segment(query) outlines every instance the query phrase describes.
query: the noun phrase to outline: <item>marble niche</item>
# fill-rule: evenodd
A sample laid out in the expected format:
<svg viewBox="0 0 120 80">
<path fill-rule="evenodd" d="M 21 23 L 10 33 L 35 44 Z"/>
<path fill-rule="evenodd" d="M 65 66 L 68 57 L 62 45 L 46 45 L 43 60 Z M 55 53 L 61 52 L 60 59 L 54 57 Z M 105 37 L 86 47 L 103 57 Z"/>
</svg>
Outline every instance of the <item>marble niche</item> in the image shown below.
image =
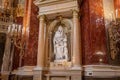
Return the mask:
<svg viewBox="0 0 120 80">
<path fill-rule="evenodd" d="M 38 48 L 37 61 L 37 65 L 34 71 L 33 79 L 36 80 L 67 80 L 81 80 L 82 73 L 81 60 L 81 38 L 79 18 L 79 7 L 78 0 L 35 0 L 34 2 L 39 8 L 39 16 L 38 14 L 39 20 L 39 33 Z"/>
<path fill-rule="evenodd" d="M 71 51 L 72 53 L 71 48 L 71 36 L 72 38 L 71 33 L 72 21 L 71 19 L 63 18 L 62 16 L 58 16 L 58 18 L 51 22 L 48 30 L 48 45 L 46 46 L 50 47 L 48 49 L 50 62 L 50 66 L 53 67 L 57 67 L 55 68 L 60 67 L 64 67 L 65 63 L 69 64 L 69 68 L 71 65 L 71 55 L 72 57 Z M 61 19 L 63 20 L 60 20 Z"/>
</svg>

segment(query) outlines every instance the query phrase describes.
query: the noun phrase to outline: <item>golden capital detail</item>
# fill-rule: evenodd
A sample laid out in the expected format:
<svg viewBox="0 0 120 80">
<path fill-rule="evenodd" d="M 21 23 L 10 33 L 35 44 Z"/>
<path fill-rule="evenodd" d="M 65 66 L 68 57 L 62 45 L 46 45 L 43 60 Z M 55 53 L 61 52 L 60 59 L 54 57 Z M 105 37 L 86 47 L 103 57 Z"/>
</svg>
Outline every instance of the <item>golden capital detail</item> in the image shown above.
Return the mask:
<svg viewBox="0 0 120 80">
<path fill-rule="evenodd" d="M 43 20 L 45 20 L 45 15 L 40 15 L 36 16 L 38 17 L 40 21 Z"/>
<path fill-rule="evenodd" d="M 79 15 L 79 10 L 73 10 L 73 15 L 74 17 L 78 17 Z"/>
</svg>

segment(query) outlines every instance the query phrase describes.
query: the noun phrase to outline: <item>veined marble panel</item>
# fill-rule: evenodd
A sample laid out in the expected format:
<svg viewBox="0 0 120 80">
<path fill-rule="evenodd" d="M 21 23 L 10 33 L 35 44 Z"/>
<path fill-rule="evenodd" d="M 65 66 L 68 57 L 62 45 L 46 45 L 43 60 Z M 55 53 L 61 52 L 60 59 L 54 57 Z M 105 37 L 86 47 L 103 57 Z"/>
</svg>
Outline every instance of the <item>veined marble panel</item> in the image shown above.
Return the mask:
<svg viewBox="0 0 120 80">
<path fill-rule="evenodd" d="M 81 8 L 82 6 L 81 13 L 82 11 L 81 15 L 81 19 L 82 35 L 82 48 L 83 46 L 82 50 L 83 48 L 82 52 L 83 50 L 82 56 L 83 54 L 83 63 L 87 65 L 90 64 L 99 64 L 99 55 L 95 54 L 100 51 L 103 52 L 104 57 L 103 55 L 102 57 L 103 63 L 106 63 L 104 64 L 108 63 L 107 54 L 106 55 L 107 51 L 106 45 L 107 47 L 106 40 L 106 35 L 104 21 L 103 16 L 104 18 L 103 4 L 102 0 L 84 0 L 82 5 Z M 95 21 L 100 20 L 98 23 Z"/>
</svg>

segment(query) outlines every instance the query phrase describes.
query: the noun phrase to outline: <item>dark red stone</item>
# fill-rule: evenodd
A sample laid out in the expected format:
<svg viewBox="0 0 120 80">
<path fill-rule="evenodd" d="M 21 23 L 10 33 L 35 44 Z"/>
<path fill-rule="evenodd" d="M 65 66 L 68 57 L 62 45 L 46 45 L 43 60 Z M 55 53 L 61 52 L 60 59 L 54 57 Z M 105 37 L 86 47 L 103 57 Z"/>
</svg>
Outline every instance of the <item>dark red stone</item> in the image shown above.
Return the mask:
<svg viewBox="0 0 120 80">
<path fill-rule="evenodd" d="M 28 25 L 29 26 L 25 26 L 29 29 L 28 30 L 26 34 L 27 34 L 26 42 L 27 42 L 25 54 L 24 59 L 24 64 L 22 65 L 27 66 L 35 66 L 37 62 L 37 58 L 38 44 L 38 39 L 39 25 L 39 19 L 37 17 L 38 13 L 38 9 L 37 6 L 35 6 L 33 2 L 35 0 L 31 0 L 31 2 L 28 6 L 28 8 L 27 12 L 28 10 L 27 14 L 29 14 L 28 17 L 28 23 L 27 21 Z"/>
<path fill-rule="evenodd" d="M 107 54 L 107 50 L 106 35 L 105 30 L 104 19 L 102 19 L 104 17 L 103 12 L 103 7 L 102 0 L 84 0 L 82 6 L 81 20 L 82 34 L 82 49 L 83 53 L 82 51 L 83 57 L 82 55 L 83 59 L 83 64 L 87 65 L 90 64 L 98 64 L 99 62 L 98 63 L 99 59 L 98 61 L 98 55 L 96 55 L 96 52 L 100 51 L 103 52 L 103 63 L 107 64 L 108 63 Z M 100 20 L 96 25 L 96 21 L 97 19 L 101 19 L 101 22 Z"/>
</svg>

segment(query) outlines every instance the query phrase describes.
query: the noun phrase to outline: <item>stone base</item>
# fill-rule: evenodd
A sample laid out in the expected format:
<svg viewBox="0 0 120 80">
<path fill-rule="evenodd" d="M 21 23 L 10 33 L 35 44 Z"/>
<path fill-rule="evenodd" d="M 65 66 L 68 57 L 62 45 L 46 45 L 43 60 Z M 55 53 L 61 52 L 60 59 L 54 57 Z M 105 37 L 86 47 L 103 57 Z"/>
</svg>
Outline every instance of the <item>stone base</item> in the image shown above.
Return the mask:
<svg viewBox="0 0 120 80">
<path fill-rule="evenodd" d="M 33 75 L 33 70 L 35 66 L 22 66 L 24 67 L 19 67 L 17 71 L 15 71 L 15 74 L 13 71 L 14 74 L 19 75 Z"/>
<path fill-rule="evenodd" d="M 10 72 L 6 71 L 2 72 L 1 71 L 1 76 L 0 74 L 1 80 L 8 80 L 9 78 L 9 76 Z"/>
<path fill-rule="evenodd" d="M 43 70 L 34 70 L 34 79 L 32 80 L 82 80 L 82 70 L 80 69 L 75 70 L 73 69 L 69 69 L 71 68 L 67 69 L 62 68 L 60 69 L 55 69 L 51 68 L 53 69 Z"/>
<path fill-rule="evenodd" d="M 83 80 L 120 80 L 120 77 L 112 77 L 106 78 L 102 78 L 90 77 L 83 77 Z"/>
<path fill-rule="evenodd" d="M 88 65 L 84 66 L 84 76 L 87 77 L 101 78 L 116 78 L 120 76 L 120 67 L 118 66 L 102 65 Z"/>
<path fill-rule="evenodd" d="M 25 67 L 20 67 L 16 70 L 13 71 L 9 76 L 9 80 L 33 80 L 33 70 L 34 66 L 23 66 Z"/>
<path fill-rule="evenodd" d="M 9 80 L 33 80 L 33 76 L 27 75 L 10 75 Z"/>
<path fill-rule="evenodd" d="M 81 75 L 82 76 L 81 72 L 83 71 L 79 70 L 50 70 L 50 72 L 46 74 L 45 73 L 46 79 L 47 80 L 82 80 L 81 77 L 82 79 Z"/>
</svg>

